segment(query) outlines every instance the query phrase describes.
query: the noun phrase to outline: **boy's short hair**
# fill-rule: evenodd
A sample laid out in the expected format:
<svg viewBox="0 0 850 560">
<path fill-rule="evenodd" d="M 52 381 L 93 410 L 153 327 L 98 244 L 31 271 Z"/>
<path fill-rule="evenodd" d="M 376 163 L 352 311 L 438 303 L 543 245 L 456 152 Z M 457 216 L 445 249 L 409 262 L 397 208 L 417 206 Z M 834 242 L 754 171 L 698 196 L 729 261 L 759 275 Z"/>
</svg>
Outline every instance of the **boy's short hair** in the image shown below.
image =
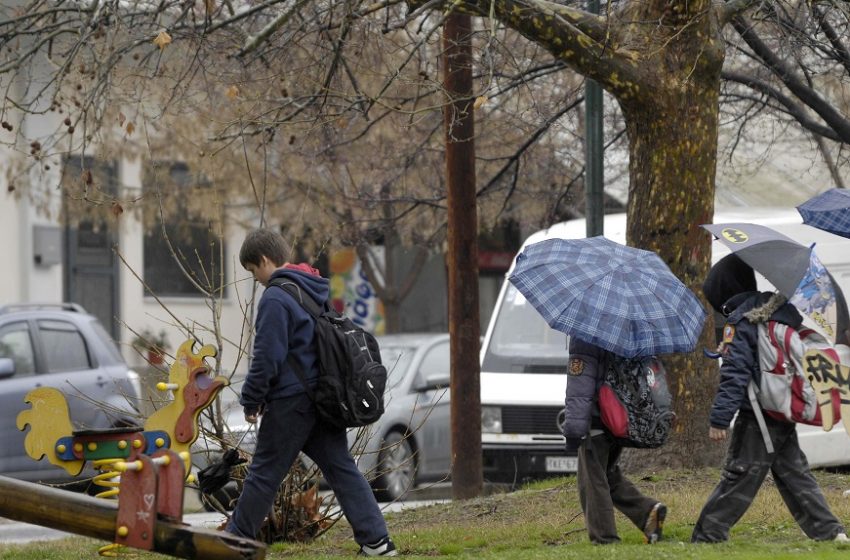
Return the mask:
<svg viewBox="0 0 850 560">
<path fill-rule="evenodd" d="M 275 266 L 281 266 L 287 262 L 289 250 L 285 241 L 280 233 L 273 230 L 260 228 L 249 232 L 242 244 L 239 256 L 241 265 L 246 268 L 248 264 L 259 265 L 263 257 L 267 257 Z"/>
</svg>

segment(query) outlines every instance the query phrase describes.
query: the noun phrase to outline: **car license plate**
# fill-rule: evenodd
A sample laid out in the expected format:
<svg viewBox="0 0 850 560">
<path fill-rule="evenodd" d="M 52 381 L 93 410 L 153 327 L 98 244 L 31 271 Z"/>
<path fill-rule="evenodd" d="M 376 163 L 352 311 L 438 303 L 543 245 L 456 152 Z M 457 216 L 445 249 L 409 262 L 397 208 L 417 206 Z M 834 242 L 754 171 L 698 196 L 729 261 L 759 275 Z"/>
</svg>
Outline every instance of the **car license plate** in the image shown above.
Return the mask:
<svg viewBox="0 0 850 560">
<path fill-rule="evenodd" d="M 546 472 L 576 472 L 577 468 L 577 457 L 551 456 L 546 456 Z"/>
</svg>

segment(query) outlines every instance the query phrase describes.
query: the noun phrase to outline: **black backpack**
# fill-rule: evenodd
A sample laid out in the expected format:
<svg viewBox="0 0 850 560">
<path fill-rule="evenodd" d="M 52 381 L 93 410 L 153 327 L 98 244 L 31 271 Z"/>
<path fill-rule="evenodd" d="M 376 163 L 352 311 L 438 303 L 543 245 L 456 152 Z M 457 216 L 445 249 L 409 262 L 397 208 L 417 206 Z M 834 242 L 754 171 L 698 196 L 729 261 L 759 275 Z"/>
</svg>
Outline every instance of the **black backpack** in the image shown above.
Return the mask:
<svg viewBox="0 0 850 560">
<path fill-rule="evenodd" d="M 667 441 L 675 416 L 672 410 L 672 399 L 666 380 L 666 372 L 660 360 L 656 357 L 635 358 L 631 359 L 612 356 L 605 363 L 605 374 L 597 396 L 601 420 L 616 441 L 625 447 L 658 448 Z"/>
<path fill-rule="evenodd" d="M 285 289 L 315 320 L 315 340 L 319 370 L 319 376 L 314 390 L 308 386 L 302 369 L 290 354 L 288 360 L 316 406 L 319 419 L 329 425 L 339 428 L 358 427 L 370 424 L 378 420 L 384 411 L 384 395 L 387 379 L 387 371 L 381 360 L 379 348 L 375 337 L 353 323 L 350 319 L 325 305 L 320 307 L 308 294 L 306 298 L 296 284 L 281 278 L 275 278 L 269 284 Z"/>
</svg>

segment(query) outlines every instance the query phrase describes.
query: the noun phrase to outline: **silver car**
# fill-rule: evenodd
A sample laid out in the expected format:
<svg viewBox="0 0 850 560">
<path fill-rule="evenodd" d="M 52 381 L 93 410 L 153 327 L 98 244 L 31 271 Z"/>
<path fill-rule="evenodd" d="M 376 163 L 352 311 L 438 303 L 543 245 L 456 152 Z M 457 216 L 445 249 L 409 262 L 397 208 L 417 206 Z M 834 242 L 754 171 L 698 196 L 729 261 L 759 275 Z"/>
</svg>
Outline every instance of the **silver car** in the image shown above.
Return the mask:
<svg viewBox="0 0 850 560">
<path fill-rule="evenodd" d="M 385 397 L 385 413 L 377 422 L 363 429 L 349 431 L 349 440 L 359 468 L 369 479 L 380 499 L 389 500 L 398 499 L 421 482 L 447 480 L 451 471 L 450 409 L 449 381 L 450 377 L 449 334 L 392 334 L 378 338 L 383 362 L 389 373 L 388 385 Z"/>
<path fill-rule="evenodd" d="M 32 408 L 23 401 L 26 394 L 37 387 L 54 387 L 65 394 L 71 419 L 77 430 L 102 429 L 139 424 L 137 409 L 141 393 L 138 373 L 129 369 L 115 344 L 97 319 L 76 304 L 22 304 L 0 307 L 0 474 L 29 481 L 65 482 L 69 477 L 68 473 L 45 460 L 35 461 L 26 454 L 24 443 L 26 433 L 16 429 L 16 418 L 21 411 Z M 84 471 L 83 477 L 93 471 Z"/>
<path fill-rule="evenodd" d="M 358 467 L 368 478 L 379 499 L 389 501 L 398 499 L 421 482 L 447 480 L 451 471 L 450 415 L 449 383 L 450 377 L 449 334 L 392 334 L 378 338 L 382 360 L 389 373 L 385 397 L 385 413 L 377 422 L 364 428 L 348 430 L 349 442 Z M 241 407 L 235 407 L 227 417 L 227 439 L 248 454 L 253 452 L 257 431 L 244 423 Z M 201 468 L 219 459 L 220 447 L 213 439 L 202 437 L 193 456 L 197 467 Z M 238 482 L 232 481 L 212 496 L 227 509 L 231 508 L 240 491 Z M 308 470 L 313 467 L 312 461 L 302 454 L 301 461 Z M 215 504 L 204 503 L 208 509 L 215 509 Z"/>
</svg>

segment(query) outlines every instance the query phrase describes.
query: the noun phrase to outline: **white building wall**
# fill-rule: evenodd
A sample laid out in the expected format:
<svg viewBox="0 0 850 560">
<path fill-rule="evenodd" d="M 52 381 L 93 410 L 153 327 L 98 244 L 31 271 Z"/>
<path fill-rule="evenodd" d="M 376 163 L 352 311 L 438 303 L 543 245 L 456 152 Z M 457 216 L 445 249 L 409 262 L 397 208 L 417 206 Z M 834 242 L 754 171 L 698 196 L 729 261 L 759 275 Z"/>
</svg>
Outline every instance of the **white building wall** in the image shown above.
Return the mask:
<svg viewBox="0 0 850 560">
<path fill-rule="evenodd" d="M 58 225 L 55 221 L 61 202 L 55 194 L 47 201 L 46 212 L 38 213 L 30 200 L 36 190 L 35 196 L 43 199 L 43 194 L 50 194 L 50 186 L 58 183 L 58 166 L 46 160 L 32 172 L 27 181 L 18 175 L 13 192 L 9 192 L 9 173 L 14 161 L 29 150 L 29 146 L 23 144 L 23 137 L 28 141 L 45 139 L 55 128 L 59 121 L 54 113 L 46 112 L 22 118 L 20 111 L 9 108 L 2 117 L 14 127 L 12 131 L 2 129 L 3 140 L 16 140 L 15 150 L 2 144 L 0 149 L 0 233 L 5 241 L 0 248 L 0 258 L 8 267 L 0 280 L 0 305 L 24 302 L 61 302 L 63 296 L 62 265 L 37 265 L 34 258 L 33 245 L 33 227 L 37 225 Z M 24 100 L 33 93 L 26 88 L 32 85 L 27 75 L 18 79 L 7 92 L 18 101 Z M 40 104 L 48 103 L 45 98 Z"/>
<path fill-rule="evenodd" d="M 48 156 L 30 171 L 30 191 L 47 207 L 40 211 L 32 204 L 23 203 L 26 209 L 22 208 L 19 227 L 20 262 L 24 264 L 23 270 L 28 273 L 21 286 L 20 300 L 27 302 L 62 302 L 64 294 L 63 278 L 64 270 L 62 263 L 46 265 L 36 263 L 34 247 L 34 227 L 39 226 L 61 227 L 56 218 L 61 215 L 62 201 L 56 188 L 60 181 L 61 169 L 58 157 L 52 158 Z M 26 138 L 37 139 L 45 145 L 50 135 L 54 134 L 58 119 L 55 113 L 46 112 L 41 114 L 29 115 L 24 119 L 23 128 Z"/>
<path fill-rule="evenodd" d="M 250 314 L 246 304 L 254 283 L 238 262 L 238 252 L 245 234 L 241 228 L 229 226 L 225 234 L 226 281 L 228 292 L 225 298 L 219 301 L 197 297 L 155 297 L 145 293 L 142 281 L 144 268 L 144 227 L 132 213 L 127 213 L 121 222 L 119 249 L 124 261 L 119 264 L 120 313 L 124 324 L 121 331 L 122 350 L 129 363 L 142 365 L 144 360 L 130 344 L 135 337 L 133 331 L 140 332 L 146 328 L 156 333 L 165 330 L 170 346 L 169 350 L 172 354 L 187 337 L 186 330 L 190 330 L 204 344 L 216 344 L 215 327 L 217 322 L 222 341 L 219 350 L 223 374 L 246 371 L 247 363 L 239 348 L 245 346 L 247 330 L 243 326 L 243 309 Z M 124 191 L 138 193 L 142 186 L 142 162 L 138 160 L 123 160 L 119 166 L 119 179 Z"/>
<path fill-rule="evenodd" d="M 0 176 L 0 236 L 4 240 L 0 245 L 0 262 L 4 263 L 5 273 L 0 274 L 0 306 L 20 301 L 22 294 L 22 286 L 28 274 L 22 254 L 23 253 L 19 239 L 21 230 L 20 217 L 26 210 L 25 206 L 14 197 L 8 190 L 8 182 L 4 172 Z M 7 149 L 0 147 L 0 162 L 7 163 L 10 156 Z"/>
</svg>

